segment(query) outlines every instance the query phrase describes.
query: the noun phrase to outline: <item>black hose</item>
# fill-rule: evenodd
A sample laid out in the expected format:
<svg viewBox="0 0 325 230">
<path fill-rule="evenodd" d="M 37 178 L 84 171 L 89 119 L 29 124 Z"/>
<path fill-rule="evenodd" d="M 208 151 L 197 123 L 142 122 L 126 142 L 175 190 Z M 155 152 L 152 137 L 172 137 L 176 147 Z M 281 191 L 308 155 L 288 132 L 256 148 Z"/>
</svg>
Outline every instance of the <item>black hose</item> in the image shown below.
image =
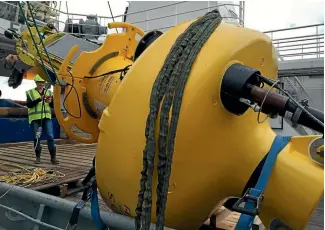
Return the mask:
<svg viewBox="0 0 325 230">
<path fill-rule="evenodd" d="M 324 133 L 324 128 L 318 124 L 315 119 L 313 119 L 304 111 L 302 111 L 297 123 L 312 129 L 321 133 Z M 319 120 L 319 121 L 324 122 L 324 113 L 322 113 L 322 112 L 310 107 L 305 107 L 306 110 Z"/>
</svg>

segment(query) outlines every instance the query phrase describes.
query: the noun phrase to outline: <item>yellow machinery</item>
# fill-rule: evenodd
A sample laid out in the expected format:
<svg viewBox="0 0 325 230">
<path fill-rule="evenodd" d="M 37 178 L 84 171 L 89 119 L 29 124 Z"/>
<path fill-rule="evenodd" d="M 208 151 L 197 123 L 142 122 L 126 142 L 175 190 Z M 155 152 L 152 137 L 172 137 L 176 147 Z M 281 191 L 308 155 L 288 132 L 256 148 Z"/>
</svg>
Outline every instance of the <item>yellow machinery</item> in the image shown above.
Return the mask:
<svg viewBox="0 0 325 230">
<path fill-rule="evenodd" d="M 197 55 L 188 76 L 182 100 L 173 152 L 171 174 L 169 179 L 168 198 L 165 213 L 165 226 L 177 229 L 198 229 L 228 197 L 240 197 L 250 177 L 269 149 L 276 135 L 267 122 L 261 123 L 257 122 L 257 114 L 252 110 L 245 110 L 236 115 L 229 110 L 221 95 L 225 73 L 236 63 L 261 71 L 261 75 L 276 80 L 278 67 L 276 52 L 270 39 L 262 33 L 221 21 L 213 31 Z M 125 23 L 109 23 L 108 28 L 123 28 L 125 32 L 108 35 L 101 47 L 92 51 L 83 51 L 77 56 L 78 48 L 76 44 L 62 60 L 52 56 L 56 74 L 58 78 L 54 86 L 54 101 L 56 116 L 61 126 L 70 137 L 85 143 L 97 143 L 96 164 L 96 178 L 100 193 L 108 206 L 116 212 L 135 217 L 138 199 L 139 183 L 143 166 L 143 151 L 147 142 L 145 133 L 153 86 L 177 39 L 200 18 L 177 25 L 159 37 L 135 59 L 136 50 L 144 40 L 139 43 L 137 36 L 143 37 L 144 32 L 135 26 Z M 293 229 L 303 230 L 323 195 L 323 158 L 316 159 L 310 149 L 321 138 L 317 136 L 293 136 L 288 144 L 279 154 L 266 189 L 259 216 L 267 228 L 275 217 L 280 219 Z M 155 158 L 152 180 L 152 198 L 151 221 L 155 222 L 158 155 Z M 42 77 L 47 78 L 41 67 L 40 59 L 31 51 L 28 55 L 34 58 Z M 64 116 L 61 112 L 61 96 L 62 88 L 68 115 Z M 260 100 L 256 99 L 261 107 L 263 103 L 272 105 L 272 101 L 265 100 L 272 90 L 266 90 L 267 94 Z M 155 135 L 157 141 L 161 132 L 159 109 Z M 90 135 L 84 137 L 74 131 L 74 126 Z M 49 44 L 47 39 L 58 39 L 62 35 L 54 34 L 45 39 L 45 44 Z M 48 58 L 41 49 L 47 69 L 51 70 Z M 243 77 L 239 74 L 232 78 L 239 80 Z M 169 117 L 165 117 L 171 124 L 172 110 Z M 186 68 L 180 64 L 174 68 Z M 317 148 L 322 148 L 322 144 L 317 144 Z M 198 30 L 196 34 L 205 33 Z M 256 85 L 253 91 L 260 88 Z"/>
</svg>

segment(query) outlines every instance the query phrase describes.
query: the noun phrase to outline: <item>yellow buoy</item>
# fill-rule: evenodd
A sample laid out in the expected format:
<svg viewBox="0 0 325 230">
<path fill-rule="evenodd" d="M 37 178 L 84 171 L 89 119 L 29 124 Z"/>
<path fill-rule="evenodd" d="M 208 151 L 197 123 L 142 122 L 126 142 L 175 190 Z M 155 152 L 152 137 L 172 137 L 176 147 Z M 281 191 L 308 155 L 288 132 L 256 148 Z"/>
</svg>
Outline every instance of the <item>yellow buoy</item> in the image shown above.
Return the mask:
<svg viewBox="0 0 325 230">
<path fill-rule="evenodd" d="M 253 171 L 268 151 L 276 134 L 267 123 L 257 124 L 255 112 L 249 111 L 241 116 L 236 116 L 226 111 L 220 100 L 220 88 L 223 75 L 230 65 L 238 63 L 260 70 L 263 75 L 275 79 L 277 75 L 277 56 L 271 41 L 266 35 L 255 31 L 222 22 L 205 44 L 196 59 L 186 85 L 178 124 L 166 212 L 165 226 L 180 229 L 197 229 L 207 219 L 209 214 L 220 201 L 231 196 L 240 196 Z M 172 46 L 177 38 L 194 21 L 190 21 L 176 26 L 161 36 L 142 54 L 134 64 L 112 98 L 108 107 L 104 110 L 99 125 L 98 151 L 96 157 L 96 175 L 100 193 L 110 208 L 125 215 L 135 216 L 143 160 L 142 155 L 145 144 L 145 129 L 147 116 L 149 112 L 149 102 L 152 86 Z M 294 229 L 304 229 L 323 192 L 323 168 L 308 159 L 308 145 L 316 136 L 294 137 L 279 155 L 270 180 L 265 192 L 265 196 L 260 216 L 266 227 L 273 218 L 280 218 Z M 157 171 L 154 171 L 152 216 L 154 223 L 157 177 Z"/>
<path fill-rule="evenodd" d="M 201 226 L 220 202 L 229 197 L 240 197 L 251 175 L 268 151 L 276 135 L 267 122 L 259 124 L 255 113 L 250 110 L 240 116 L 234 115 L 226 110 L 221 101 L 220 95 L 223 76 L 230 66 L 237 63 L 259 70 L 263 76 L 276 80 L 278 67 L 276 51 L 270 39 L 262 33 L 230 24 L 222 22 L 204 44 L 196 58 L 187 80 L 178 121 L 169 185 L 165 226 L 178 229 L 196 229 Z M 175 26 L 156 40 L 140 55 L 135 51 L 138 44 L 137 35 L 143 36 L 144 32 L 135 26 L 125 23 L 110 23 L 109 28 L 123 27 L 124 33 L 110 34 L 99 48 L 91 52 L 81 52 L 74 63 L 70 62 L 79 49 L 74 46 L 63 60 L 53 59 L 54 70 L 58 76 L 54 90 L 54 105 L 57 119 L 64 130 L 70 137 L 85 143 L 98 143 L 96 158 L 96 177 L 100 193 L 109 207 L 116 212 L 134 217 L 137 204 L 141 172 L 143 168 L 143 151 L 146 144 L 145 131 L 153 85 L 175 41 L 195 20 Z M 314 149 L 312 144 L 318 136 L 306 137 L 293 137 L 290 142 L 279 154 L 266 189 L 263 203 L 259 215 L 265 226 L 269 226 L 272 219 L 279 218 L 293 229 L 303 230 L 323 193 L 323 159 L 314 158 L 322 149 Z M 44 76 L 34 47 L 30 46 L 27 52 L 21 49 L 21 43 L 17 43 L 17 51 L 21 60 L 32 65 L 33 61 L 40 75 Z M 155 223 L 157 174 L 157 170 L 153 171 L 153 196 L 152 219 Z M 69 110 L 66 116 L 62 115 L 60 99 L 64 87 L 65 105 Z M 53 42 L 65 34 L 50 34 L 44 43 Z M 74 126 L 87 133 L 88 137 L 80 136 L 72 130 Z M 121 76 L 122 70 L 132 65 L 125 76 Z M 33 44 L 25 31 L 22 36 L 29 40 L 27 44 Z M 44 57 L 46 69 L 50 69 L 49 60 Z M 159 124 L 156 124 L 156 138 L 159 134 Z M 194 36 L 199 36 L 202 31 L 198 30 Z"/>
</svg>

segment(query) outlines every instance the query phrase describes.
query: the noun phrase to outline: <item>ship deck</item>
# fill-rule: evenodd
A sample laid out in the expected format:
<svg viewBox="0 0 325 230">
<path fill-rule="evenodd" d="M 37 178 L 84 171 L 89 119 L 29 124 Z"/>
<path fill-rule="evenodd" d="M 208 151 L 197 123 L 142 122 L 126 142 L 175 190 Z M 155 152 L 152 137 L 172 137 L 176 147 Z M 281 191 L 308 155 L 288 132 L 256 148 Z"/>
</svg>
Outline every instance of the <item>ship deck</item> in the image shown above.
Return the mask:
<svg viewBox="0 0 325 230">
<path fill-rule="evenodd" d="M 43 147 L 41 158 L 41 164 L 34 164 L 35 156 L 32 142 L 25 142 L 4 144 L 0 144 L 0 176 L 7 175 L 10 173 L 18 173 L 22 171 L 22 169 L 27 169 L 31 170 L 35 168 L 40 168 L 46 170 L 52 170 L 61 174 L 63 176 L 56 178 L 46 179 L 37 183 L 33 183 L 26 186 L 18 185 L 34 190 L 42 190 L 77 181 L 84 178 L 92 165 L 92 161 L 96 151 L 96 144 L 84 144 L 69 140 L 56 140 L 57 148 L 57 157 L 60 162 L 59 166 L 50 164 L 50 156 L 45 142 L 41 142 Z"/>
<path fill-rule="evenodd" d="M 25 187 L 27 188 L 40 191 L 77 181 L 84 178 L 92 165 L 92 161 L 96 151 L 96 144 L 84 144 L 69 140 L 57 140 L 57 156 L 60 161 L 60 165 L 52 165 L 50 162 L 50 156 L 46 147 L 46 143 L 42 142 L 43 148 L 41 159 L 43 163 L 39 164 L 34 163 L 35 158 L 33 150 L 33 144 L 30 142 L 25 142 L 0 144 L 0 177 L 11 172 L 18 174 L 22 167 L 27 169 L 40 168 L 47 170 L 53 170 L 58 171 L 64 174 L 64 177 L 53 180 L 45 180 Z M 240 214 L 235 212 L 226 212 L 221 215 L 225 218 L 217 224 L 216 229 L 230 230 L 234 229 Z M 324 210 L 323 199 L 318 206 L 310 221 L 307 229 L 322 229 L 323 223 L 323 214 Z M 82 192 L 79 190 L 70 194 L 66 194 L 65 199 L 77 202 L 81 200 Z M 111 211 L 106 205 L 99 195 L 99 206 L 102 211 Z M 259 229 L 265 229 L 257 217 L 255 224 L 259 225 Z M 216 213 L 221 213 L 226 210 L 222 206 Z M 208 224 L 209 220 L 205 223 Z"/>
</svg>

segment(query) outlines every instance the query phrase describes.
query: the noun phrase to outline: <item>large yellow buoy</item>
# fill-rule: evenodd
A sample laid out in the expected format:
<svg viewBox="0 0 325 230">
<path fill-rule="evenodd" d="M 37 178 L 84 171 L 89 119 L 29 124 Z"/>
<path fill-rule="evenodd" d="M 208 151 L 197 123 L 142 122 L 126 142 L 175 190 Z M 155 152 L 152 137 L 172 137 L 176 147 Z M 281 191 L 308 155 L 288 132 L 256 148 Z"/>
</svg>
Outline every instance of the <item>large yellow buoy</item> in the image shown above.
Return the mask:
<svg viewBox="0 0 325 230">
<path fill-rule="evenodd" d="M 196 229 L 202 225 L 216 207 L 228 197 L 240 197 L 251 175 L 268 151 L 276 135 L 267 122 L 259 124 L 255 113 L 251 109 L 239 117 L 227 111 L 220 98 L 222 81 L 225 73 L 230 66 L 237 63 L 259 70 L 263 76 L 274 79 L 277 77 L 277 55 L 270 39 L 262 33 L 223 22 L 222 21 L 205 43 L 197 56 L 189 74 L 182 101 L 177 128 L 168 193 L 165 226 L 178 229 Z M 146 144 L 145 131 L 153 85 L 173 45 L 180 35 L 196 20 L 192 20 L 176 26 L 162 35 L 145 50 L 137 50 L 138 44 L 137 35 L 143 36 L 144 32 L 135 26 L 127 23 L 110 23 L 109 28 L 123 27 L 123 33 L 109 35 L 99 48 L 90 52 L 81 52 L 73 64 L 71 60 L 78 50 L 76 45 L 63 60 L 53 59 L 54 71 L 58 73 L 54 88 L 54 105 L 57 119 L 64 130 L 70 137 L 85 143 L 98 143 L 96 158 L 96 178 L 100 193 L 108 206 L 116 212 L 134 217 L 137 205 L 141 173 L 143 166 L 143 151 Z M 309 148 L 319 136 L 292 137 L 290 142 L 279 154 L 266 189 L 263 203 L 259 215 L 266 227 L 274 219 L 280 219 L 293 229 L 303 230 L 323 194 L 323 166 L 312 160 L 318 150 L 309 153 Z M 27 52 L 21 51 L 18 43 L 19 55 L 24 62 L 34 64 L 41 76 L 45 76 L 40 67 L 40 62 L 32 46 Z M 157 170 L 153 171 L 153 194 L 152 221 L 155 222 L 156 200 Z M 65 105 L 69 110 L 65 117 L 61 112 L 61 91 L 64 87 Z M 55 41 L 65 34 L 51 34 L 44 43 Z M 79 136 L 73 130 L 74 126 L 87 133 L 88 137 Z M 44 58 L 46 68 L 52 70 L 48 59 Z M 191 35 L 199 37 L 202 31 L 198 30 Z M 126 75 L 122 75 L 125 69 L 132 64 Z M 156 123 L 156 137 L 158 138 L 159 124 Z M 29 39 L 27 32 L 23 35 Z"/>
<path fill-rule="evenodd" d="M 186 85 L 177 130 L 166 212 L 165 226 L 178 229 L 196 229 L 206 220 L 213 209 L 220 201 L 231 196 L 240 196 L 248 180 L 258 164 L 269 150 L 275 135 L 268 123 L 258 124 L 256 120 L 256 113 L 249 111 L 241 116 L 236 116 L 226 111 L 220 100 L 220 88 L 223 76 L 230 64 L 239 63 L 260 70 L 263 75 L 275 79 L 277 75 L 277 57 L 271 41 L 267 36 L 259 32 L 222 22 L 205 44 L 196 59 Z M 116 212 L 134 217 L 136 208 L 143 160 L 142 156 L 145 145 L 145 129 L 147 116 L 149 112 L 149 101 L 152 87 L 168 53 L 177 38 L 194 21 L 189 21 L 174 27 L 161 36 L 143 53 L 133 65 L 111 100 L 109 106 L 104 110 L 99 125 L 100 130 L 96 160 L 96 175 L 100 193 L 109 207 Z M 266 227 L 273 218 L 280 218 L 295 230 L 304 229 L 323 192 L 323 168 L 310 160 L 307 153 L 309 144 L 316 136 L 294 137 L 279 155 L 266 191 L 260 217 Z M 157 177 L 157 171 L 154 171 L 152 216 L 154 223 Z"/>
</svg>

